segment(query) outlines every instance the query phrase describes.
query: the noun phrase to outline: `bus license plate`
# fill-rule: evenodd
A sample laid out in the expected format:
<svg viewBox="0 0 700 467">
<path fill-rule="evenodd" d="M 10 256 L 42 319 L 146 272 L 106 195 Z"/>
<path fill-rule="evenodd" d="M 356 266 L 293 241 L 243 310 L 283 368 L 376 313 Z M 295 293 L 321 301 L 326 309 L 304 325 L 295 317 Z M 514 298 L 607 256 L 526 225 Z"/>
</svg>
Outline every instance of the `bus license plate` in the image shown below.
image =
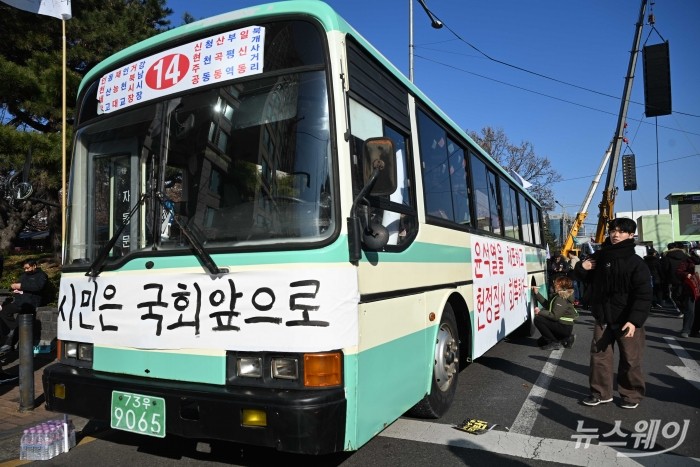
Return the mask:
<svg viewBox="0 0 700 467">
<path fill-rule="evenodd" d="M 111 403 L 111 428 L 151 436 L 165 438 L 165 400 L 162 398 L 118 391 L 113 391 Z"/>
</svg>

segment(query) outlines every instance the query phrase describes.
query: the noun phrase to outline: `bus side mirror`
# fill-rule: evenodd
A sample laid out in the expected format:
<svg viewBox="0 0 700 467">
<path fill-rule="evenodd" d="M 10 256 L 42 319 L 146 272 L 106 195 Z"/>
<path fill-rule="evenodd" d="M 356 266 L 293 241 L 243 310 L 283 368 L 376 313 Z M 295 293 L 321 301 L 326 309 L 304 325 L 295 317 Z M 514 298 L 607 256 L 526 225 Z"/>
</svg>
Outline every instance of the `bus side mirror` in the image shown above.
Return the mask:
<svg viewBox="0 0 700 467">
<path fill-rule="evenodd" d="M 365 141 L 363 148 L 363 184 L 366 185 L 371 182 L 375 169 L 379 170 L 376 180 L 371 188 L 370 195 L 379 196 L 392 194 L 397 189 L 397 179 L 396 156 L 393 142 L 390 138 L 382 137 L 370 138 Z"/>
<path fill-rule="evenodd" d="M 351 262 L 357 262 L 361 258 L 362 244 L 374 250 L 379 250 L 387 244 L 389 236 L 386 228 L 380 224 L 373 224 L 369 218 L 369 204 L 365 197 L 369 195 L 380 196 L 386 196 L 395 192 L 397 188 L 397 180 L 396 157 L 393 142 L 390 138 L 379 137 L 367 139 L 363 146 L 362 162 L 363 172 L 363 187 L 353 203 L 350 216 L 347 220 L 349 256 Z"/>
</svg>

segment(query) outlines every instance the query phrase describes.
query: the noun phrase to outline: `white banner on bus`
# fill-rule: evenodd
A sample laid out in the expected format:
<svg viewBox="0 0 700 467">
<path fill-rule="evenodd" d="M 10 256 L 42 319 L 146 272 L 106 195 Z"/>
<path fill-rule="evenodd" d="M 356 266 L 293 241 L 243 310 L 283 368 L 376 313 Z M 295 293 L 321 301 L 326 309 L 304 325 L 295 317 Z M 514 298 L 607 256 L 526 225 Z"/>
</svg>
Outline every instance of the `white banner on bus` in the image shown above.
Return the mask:
<svg viewBox="0 0 700 467">
<path fill-rule="evenodd" d="M 250 26 L 245 28 L 219 34 L 189 43 L 134 62 L 108 73 L 101 78 L 97 95 L 100 113 L 107 113 L 122 109 L 135 104 L 176 93 L 181 91 L 245 76 L 262 73 L 264 64 L 264 50 L 265 28 L 260 26 Z"/>
<path fill-rule="evenodd" d="M 472 261 L 474 326 L 476 334 L 474 357 L 481 355 L 496 343 L 523 323 L 527 316 L 527 310 L 530 302 L 527 279 L 526 255 L 525 248 L 521 245 L 511 244 L 498 240 L 472 235 Z"/>
<path fill-rule="evenodd" d="M 187 348 L 259 351 L 317 351 L 356 346 L 358 341 L 357 313 L 359 298 L 357 275 L 354 267 L 342 268 L 297 269 L 260 271 L 244 271 L 213 278 L 207 274 L 168 274 L 104 276 L 93 279 L 83 276 L 62 278 L 59 297 L 58 339 L 146 349 L 180 349 Z"/>
</svg>

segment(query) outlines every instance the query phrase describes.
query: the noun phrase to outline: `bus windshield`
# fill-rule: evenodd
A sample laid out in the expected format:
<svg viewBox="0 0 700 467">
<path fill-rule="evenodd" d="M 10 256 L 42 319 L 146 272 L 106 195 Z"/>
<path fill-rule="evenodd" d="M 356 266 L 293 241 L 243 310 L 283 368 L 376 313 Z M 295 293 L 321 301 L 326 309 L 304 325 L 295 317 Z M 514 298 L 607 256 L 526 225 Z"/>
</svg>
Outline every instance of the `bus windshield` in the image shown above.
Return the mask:
<svg viewBox="0 0 700 467">
<path fill-rule="evenodd" d="M 138 250 L 188 248 L 178 223 L 192 231 L 207 248 L 318 241 L 330 235 L 336 222 L 333 207 L 327 88 L 323 71 L 311 71 L 258 78 L 213 88 L 154 103 L 108 117 L 80 129 L 77 135 L 73 169 L 86 173 L 90 186 L 72 185 L 69 265 L 91 261 L 116 233 L 119 237 L 108 257 L 107 262 Z M 127 219 L 129 212 L 135 208 L 136 214 Z"/>
</svg>

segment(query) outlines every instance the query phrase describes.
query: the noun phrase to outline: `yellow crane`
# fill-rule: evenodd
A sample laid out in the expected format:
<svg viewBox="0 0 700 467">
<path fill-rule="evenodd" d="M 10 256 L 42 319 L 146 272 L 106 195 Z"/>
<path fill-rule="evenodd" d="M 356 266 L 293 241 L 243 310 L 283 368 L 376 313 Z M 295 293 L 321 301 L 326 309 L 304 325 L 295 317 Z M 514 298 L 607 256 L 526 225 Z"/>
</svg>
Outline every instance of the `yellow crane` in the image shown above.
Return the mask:
<svg viewBox="0 0 700 467">
<path fill-rule="evenodd" d="M 611 144 L 604 155 L 597 173 L 590 186 L 586 196 L 574 220 L 573 220 L 565 242 L 561 250 L 561 254 L 567 259 L 569 252 L 574 251 L 578 254 L 578 250 L 575 246 L 575 239 L 587 216 L 588 208 L 597 188 L 603 172 L 610 158 L 612 150 L 612 144 Z"/>
<path fill-rule="evenodd" d="M 574 240 L 587 215 L 587 210 L 605 166 L 610 161 L 605 188 L 603 192 L 603 198 L 599 206 L 599 214 L 596 232 L 594 239 L 595 243 L 603 243 L 606 233 L 608 221 L 614 217 L 614 203 L 617 190 L 615 186 L 615 177 L 622 144 L 624 140 L 623 132 L 626 125 L 625 123 L 634 76 L 638 50 L 640 44 L 647 0 L 642 0 L 634 37 L 629 64 L 625 81 L 617 125 L 616 132 L 604 157 L 596 177 L 593 181 L 579 212 L 573 222 L 561 252 L 566 258 L 570 251 L 574 250 Z"/>
</svg>

